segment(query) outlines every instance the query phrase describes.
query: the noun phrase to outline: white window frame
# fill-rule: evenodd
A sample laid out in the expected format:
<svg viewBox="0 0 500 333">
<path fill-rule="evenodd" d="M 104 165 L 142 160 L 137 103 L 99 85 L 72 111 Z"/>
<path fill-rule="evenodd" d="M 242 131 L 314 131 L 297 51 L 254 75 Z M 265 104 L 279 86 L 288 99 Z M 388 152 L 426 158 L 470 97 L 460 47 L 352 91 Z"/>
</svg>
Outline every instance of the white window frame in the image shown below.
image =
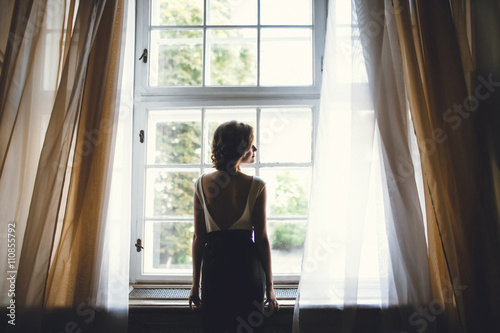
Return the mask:
<svg viewBox="0 0 500 333">
<path fill-rule="evenodd" d="M 327 0 L 313 0 L 313 51 L 314 57 L 313 66 L 313 85 L 304 87 L 240 87 L 211 86 L 199 87 L 148 87 L 148 64 L 139 59 L 144 49 L 150 50 L 149 41 L 150 28 L 149 23 L 149 0 L 137 2 L 136 33 L 135 89 L 134 102 L 132 188 L 132 214 L 130 276 L 130 283 L 189 283 L 192 278 L 192 274 L 143 274 L 142 269 L 142 258 L 144 251 L 137 252 L 135 245 L 138 238 L 143 239 L 144 221 L 143 205 L 144 187 L 144 179 L 147 133 L 143 144 L 139 140 L 139 132 L 147 129 L 147 110 L 164 109 L 179 109 L 249 107 L 261 108 L 268 107 L 300 107 L 311 108 L 313 113 L 312 154 L 314 151 L 321 84 L 322 59 L 324 50 L 326 27 Z M 274 274 L 273 279 L 276 283 L 298 283 L 299 275 Z M 312 155 L 311 166 L 315 156 Z"/>
</svg>

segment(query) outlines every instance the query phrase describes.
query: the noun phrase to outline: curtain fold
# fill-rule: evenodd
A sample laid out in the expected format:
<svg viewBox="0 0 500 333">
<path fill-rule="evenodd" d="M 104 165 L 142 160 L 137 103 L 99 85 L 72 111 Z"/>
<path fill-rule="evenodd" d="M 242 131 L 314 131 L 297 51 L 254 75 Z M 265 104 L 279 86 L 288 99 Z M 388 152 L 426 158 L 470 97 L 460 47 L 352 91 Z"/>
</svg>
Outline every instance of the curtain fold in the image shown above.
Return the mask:
<svg viewBox="0 0 500 333">
<path fill-rule="evenodd" d="M 46 133 L 37 171 L 26 227 L 16 283 L 19 312 L 19 320 L 22 325 L 37 325 L 41 318 L 37 319 L 42 313 L 37 309 L 42 309 L 51 254 L 54 244 L 54 237 L 56 224 L 61 204 L 64 184 L 74 133 L 78 122 L 90 50 L 94 39 L 105 2 L 92 1 L 80 3 L 72 38 L 71 47 L 66 61 L 54 106 Z"/>
<path fill-rule="evenodd" d="M 86 299 L 87 295 L 92 294 L 92 286 L 87 281 L 92 280 L 95 274 L 98 244 L 102 241 L 101 236 L 102 232 L 101 227 L 106 216 L 107 191 L 110 179 L 108 170 L 111 166 L 109 157 L 114 140 L 116 117 L 116 85 L 120 62 L 115 53 L 120 51 L 121 36 L 113 36 L 113 26 L 121 26 L 121 9 L 115 18 L 115 4 L 104 7 L 103 17 L 110 18 L 102 21 L 97 32 L 97 37 L 92 46 L 85 83 L 84 92 L 77 131 L 76 146 L 71 168 L 71 178 L 60 240 L 52 262 L 47 284 L 45 303 L 47 308 L 62 306 L 73 303 L 74 307 Z M 68 262 L 79 262 L 81 265 L 67 265 Z M 86 193 L 93 193 L 92 197 Z"/>
<path fill-rule="evenodd" d="M 429 255 L 434 299 L 441 304 L 446 320 L 440 323 L 440 332 L 486 331 L 492 327 L 492 319 L 498 311 L 498 287 L 499 263 L 491 257 L 491 253 L 499 253 L 498 216 L 495 212 L 499 202 L 492 204 L 491 199 L 494 195 L 491 174 L 495 172 L 481 158 L 482 144 L 478 141 L 477 122 L 482 116 L 485 106 L 492 102 L 487 90 L 496 90 L 493 73 L 478 74 L 475 67 L 478 61 L 475 45 L 477 38 L 468 27 L 477 23 L 471 15 L 475 10 L 466 10 L 474 2 L 430 1 L 407 1 L 397 2 L 396 20 L 410 107 L 421 156 L 426 192 L 426 206 L 428 221 Z M 491 137 L 481 143 L 488 145 L 494 143 Z M 481 16 L 480 20 L 492 22 L 491 18 Z M 481 39 L 494 40 L 484 34 Z"/>
<path fill-rule="evenodd" d="M 10 31 L 10 25 L 12 17 L 12 13 L 15 1 L 13 0 L 5 0 L 0 3 L 0 31 Z M 0 35 L 0 76 L 1 74 L 1 70 L 3 66 L 9 34 L 5 33 Z"/>
<path fill-rule="evenodd" d="M 370 89 L 380 136 L 381 156 L 385 176 L 384 179 L 387 207 L 386 219 L 392 265 L 393 270 L 402 265 L 401 274 L 395 282 L 397 294 L 397 304 L 410 304 L 423 305 L 430 300 L 430 284 L 424 227 L 411 152 L 410 137 L 409 133 L 411 129 L 408 117 L 404 82 L 394 17 L 391 13 L 394 9 L 391 1 L 367 1 L 355 0 L 356 11 L 368 74 Z M 384 13 L 384 31 L 376 35 L 370 32 L 370 17 L 367 13 Z"/>
<path fill-rule="evenodd" d="M 413 137 L 408 115 L 400 53 L 391 1 L 355 1 L 348 7 L 345 2 L 329 2 L 328 22 L 318 133 L 316 142 L 308 226 L 299 291 L 294 314 L 294 332 L 362 332 L 415 331 L 423 328 L 429 333 L 435 329 L 433 322 L 425 319 L 420 310 L 431 302 L 431 287 L 423 217 L 417 183 L 422 181 L 414 166 L 415 157 L 411 150 Z"/>
<path fill-rule="evenodd" d="M 15 224 L 15 271 L 18 271 L 21 250 L 23 245 L 23 236 L 25 231 L 43 140 L 54 104 L 59 77 L 49 69 L 62 67 L 64 50 L 57 48 L 53 40 L 70 37 L 65 36 L 64 21 L 66 7 L 48 7 L 40 0 L 36 7 L 47 9 L 27 12 L 24 18 L 19 12 L 28 2 L 17 2 L 12 15 L 11 30 L 1 32 L 7 36 L 6 56 L 13 60 L 4 63 L 1 78 L 2 90 L 0 127 L 2 136 L 0 143 L 4 147 L 3 166 L 0 176 L 0 200 L 2 229 L 1 233 L 6 239 L 7 223 Z M 24 35 L 15 34 L 19 30 L 18 25 L 29 25 Z M 2 290 L 6 290 L 5 277 L 6 272 L 2 270 L 0 274 L 2 278 Z M 0 295 L 2 304 L 8 301 L 6 293 Z M 21 45 L 17 51 L 13 50 L 16 45 Z"/>
<path fill-rule="evenodd" d="M 69 323 L 84 332 L 125 332 L 127 327 L 128 289 L 128 257 L 129 223 L 127 219 L 116 221 L 116 208 L 109 209 L 110 194 L 114 193 L 121 205 L 130 205 L 129 197 L 112 191 L 121 175 L 115 176 L 114 171 L 130 176 L 122 160 L 118 169 L 113 166 L 119 107 L 129 110 L 131 103 L 122 106 L 120 99 L 127 21 L 131 16 L 127 1 L 55 1 L 16 2 L 11 26 L 17 39 L 9 39 L 0 82 L 1 92 L 2 164 L 0 183 L 2 212 L 9 212 L 2 219 L 2 225 L 6 231 L 7 223 L 16 223 L 16 242 L 16 315 L 16 331 L 64 331 Z M 8 304 L 6 289 L 7 285 L 2 281 L 2 304 Z M 112 247 L 126 252 L 118 254 Z"/>
</svg>

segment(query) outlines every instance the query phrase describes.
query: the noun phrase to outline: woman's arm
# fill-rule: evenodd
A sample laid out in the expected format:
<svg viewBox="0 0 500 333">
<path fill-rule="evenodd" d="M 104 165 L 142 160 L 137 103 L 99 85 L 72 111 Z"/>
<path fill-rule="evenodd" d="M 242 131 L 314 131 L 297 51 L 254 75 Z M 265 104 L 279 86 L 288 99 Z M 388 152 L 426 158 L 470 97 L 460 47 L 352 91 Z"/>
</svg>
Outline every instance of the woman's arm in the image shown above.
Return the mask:
<svg viewBox="0 0 500 333">
<path fill-rule="evenodd" d="M 254 210 L 252 214 L 252 221 L 254 226 L 255 236 L 255 242 L 258 249 L 266 277 L 266 300 L 271 308 L 280 309 L 274 293 L 272 277 L 272 273 L 271 256 L 270 245 L 267 233 L 266 220 L 266 189 L 265 187 L 255 202 Z"/>
<path fill-rule="evenodd" d="M 204 211 L 196 193 L 194 195 L 194 231 L 192 247 L 193 275 L 193 283 L 189 298 L 189 305 L 192 310 L 193 308 L 193 302 L 196 307 L 201 306 L 201 300 L 199 295 L 200 291 L 201 263 L 202 264 L 203 251 L 205 242 L 206 228 L 205 224 Z"/>
</svg>

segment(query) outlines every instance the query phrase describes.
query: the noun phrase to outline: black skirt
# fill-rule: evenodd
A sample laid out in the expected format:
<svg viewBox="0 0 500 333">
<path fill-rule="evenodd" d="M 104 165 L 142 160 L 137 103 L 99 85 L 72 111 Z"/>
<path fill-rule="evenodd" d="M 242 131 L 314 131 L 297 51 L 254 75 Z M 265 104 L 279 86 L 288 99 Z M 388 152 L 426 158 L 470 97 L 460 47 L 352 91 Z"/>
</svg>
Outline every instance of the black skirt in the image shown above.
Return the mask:
<svg viewBox="0 0 500 333">
<path fill-rule="evenodd" d="M 204 333 L 251 333 L 262 332 L 264 317 L 263 301 L 264 297 L 265 276 L 256 246 L 252 239 L 252 230 L 221 230 L 207 233 L 203 257 L 202 272 L 202 291 L 201 289 Z"/>
</svg>

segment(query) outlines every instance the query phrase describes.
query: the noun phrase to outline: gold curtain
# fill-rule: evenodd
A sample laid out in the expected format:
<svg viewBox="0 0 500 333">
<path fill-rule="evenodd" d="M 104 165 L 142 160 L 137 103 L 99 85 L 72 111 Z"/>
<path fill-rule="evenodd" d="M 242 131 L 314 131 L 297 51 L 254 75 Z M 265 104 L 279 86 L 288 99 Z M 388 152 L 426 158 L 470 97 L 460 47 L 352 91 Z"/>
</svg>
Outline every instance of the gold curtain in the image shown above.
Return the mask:
<svg viewBox="0 0 500 333">
<path fill-rule="evenodd" d="M 104 206 L 107 201 L 109 183 L 110 155 L 111 145 L 114 140 L 116 112 L 116 95 L 120 61 L 121 27 L 123 16 L 123 9 L 113 1 L 108 1 L 93 44 L 87 71 L 76 141 L 76 147 L 73 160 L 70 185 L 60 241 L 52 261 L 47 283 L 45 302 L 47 309 L 68 306 L 76 306 L 95 293 L 92 282 L 96 274 L 99 245 L 101 241 Z"/>
<path fill-rule="evenodd" d="M 62 316 L 57 323 L 46 318 L 54 310 L 62 308 L 75 316 L 75 309 L 83 304 L 96 308 L 99 282 L 110 183 L 111 161 L 116 130 L 116 110 L 123 59 L 122 55 L 125 1 L 58 1 L 42 0 L 38 1 L 16 1 L 13 6 L 10 30 L 1 32 L 2 49 L 2 69 L 0 81 L 0 183 L 2 219 L 2 235 L 8 223 L 16 223 L 17 278 L 16 283 L 16 329 L 22 331 L 62 331 L 69 319 Z M 78 329 L 95 332 L 99 326 L 96 322 Z M 5 281 L 2 276 L 2 305 L 10 300 L 4 298 Z"/>
<path fill-rule="evenodd" d="M 474 59 L 474 37 L 471 33 L 471 2 L 394 0 L 397 26 L 410 108 L 420 151 L 426 198 L 426 210 L 428 226 L 429 258 L 434 300 L 441 305 L 436 314 L 444 313 L 440 323 L 440 332 L 482 332 L 493 326 L 488 326 L 499 309 L 498 288 L 494 282 L 498 278 L 500 270 L 498 260 L 491 255 L 500 253 L 498 243 L 499 237 L 495 204 L 489 206 L 485 200 L 493 188 L 484 177 L 488 173 L 481 159 L 481 146 L 476 125 L 487 100 L 486 94 L 493 84 L 484 83 L 492 78 L 476 75 Z"/>
</svg>

